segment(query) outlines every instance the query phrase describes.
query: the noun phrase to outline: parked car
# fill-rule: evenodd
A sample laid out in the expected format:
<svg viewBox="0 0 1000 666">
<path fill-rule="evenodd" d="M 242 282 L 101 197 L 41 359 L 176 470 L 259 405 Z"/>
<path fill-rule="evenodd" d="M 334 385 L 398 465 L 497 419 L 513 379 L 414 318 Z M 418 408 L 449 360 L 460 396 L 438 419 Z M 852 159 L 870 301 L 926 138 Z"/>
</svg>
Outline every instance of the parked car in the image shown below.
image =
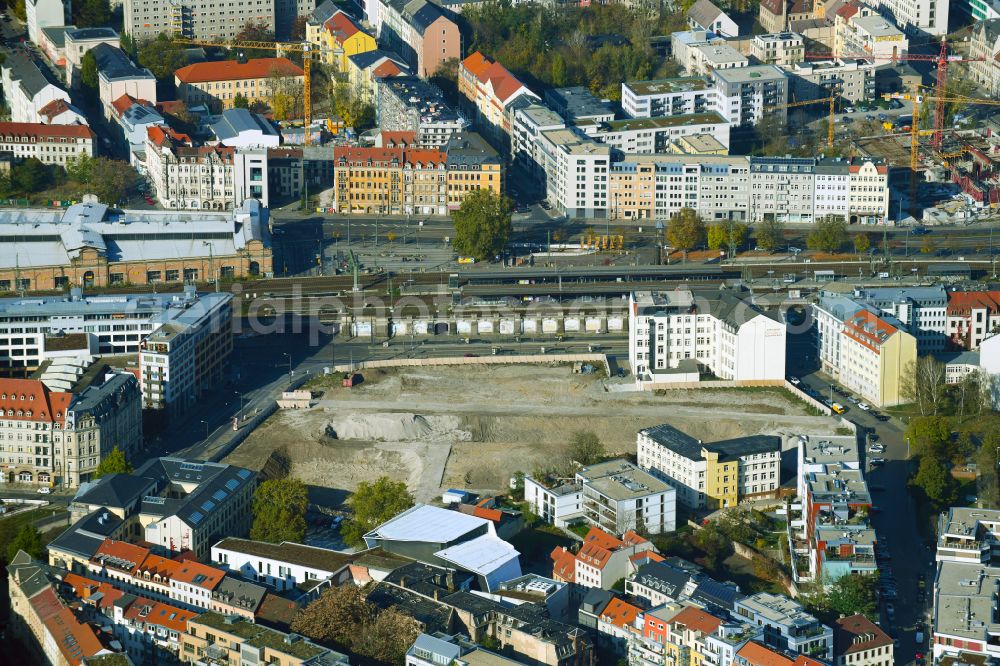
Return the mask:
<svg viewBox="0 0 1000 666">
<path fill-rule="evenodd" d="M 879 454 L 884 453 L 885 449 L 884 445 L 878 444 L 873 444 L 868 447 L 867 452 L 872 453 Z"/>
<path fill-rule="evenodd" d="M 796 386 L 798 386 L 801 384 L 801 380 L 796 377 L 792 376 L 788 378 L 790 382 L 791 383 Z"/>
<path fill-rule="evenodd" d="M 833 411 L 838 414 L 843 414 L 846 412 L 846 408 L 837 402 L 833 402 L 830 406 Z"/>
<path fill-rule="evenodd" d="M 889 416 L 884 414 L 877 414 L 876 413 L 875 418 L 881 422 L 885 422 L 891 419 Z"/>
<path fill-rule="evenodd" d="M 871 407 L 865 403 L 861 402 L 858 402 L 857 407 L 862 410 L 866 412 L 871 410 Z"/>
<path fill-rule="evenodd" d="M 38 488 L 37 492 L 40 494 L 50 494 L 51 492 L 51 488 L 47 486 L 43 486 Z"/>
<path fill-rule="evenodd" d="M 848 395 L 847 400 L 852 404 L 856 405 L 860 402 L 859 401 L 856 397 Z"/>
<path fill-rule="evenodd" d="M 888 461 L 884 458 L 873 458 L 869 460 L 869 466 L 872 467 L 883 465 Z"/>
</svg>

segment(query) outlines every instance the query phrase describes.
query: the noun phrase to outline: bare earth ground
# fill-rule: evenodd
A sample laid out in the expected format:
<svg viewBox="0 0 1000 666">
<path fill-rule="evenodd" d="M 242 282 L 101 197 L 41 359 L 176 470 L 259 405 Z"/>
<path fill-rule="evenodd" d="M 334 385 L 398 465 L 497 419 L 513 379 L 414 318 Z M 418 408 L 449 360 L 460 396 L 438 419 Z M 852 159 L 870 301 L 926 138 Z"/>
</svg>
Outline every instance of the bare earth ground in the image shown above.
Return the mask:
<svg viewBox="0 0 1000 666">
<path fill-rule="evenodd" d="M 259 470 L 274 449 L 285 449 L 291 461 L 291 474 L 312 485 L 353 491 L 359 483 L 387 475 L 395 479 L 405 479 L 419 501 L 431 501 L 444 488 L 465 488 L 478 491 L 503 491 L 514 471 L 532 472 L 562 455 L 573 432 L 586 429 L 595 432 L 610 452 L 635 453 L 636 431 L 665 421 L 707 442 L 750 434 L 831 434 L 836 426 L 830 418 L 807 416 L 802 404 L 789 398 L 783 391 L 766 389 L 668 391 L 664 397 L 649 393 L 607 392 L 600 376 L 572 374 L 568 365 L 536 366 L 513 365 L 409 368 L 365 371 L 365 383 L 347 390 L 328 380 L 312 387 L 325 393 L 310 410 L 278 412 L 224 461 Z"/>
</svg>

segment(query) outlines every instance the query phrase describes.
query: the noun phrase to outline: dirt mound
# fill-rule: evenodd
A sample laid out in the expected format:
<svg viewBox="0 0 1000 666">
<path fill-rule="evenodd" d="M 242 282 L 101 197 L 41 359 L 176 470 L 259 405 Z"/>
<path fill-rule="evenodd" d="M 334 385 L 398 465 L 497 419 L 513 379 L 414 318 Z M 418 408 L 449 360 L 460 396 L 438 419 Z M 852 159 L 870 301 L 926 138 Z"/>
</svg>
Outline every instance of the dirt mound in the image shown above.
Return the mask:
<svg viewBox="0 0 1000 666">
<path fill-rule="evenodd" d="M 407 442 L 441 440 L 469 441 L 472 436 L 469 431 L 460 429 L 460 418 L 444 415 L 430 416 L 402 413 L 377 413 L 369 414 L 353 413 L 332 421 L 325 426 L 324 434 L 328 438 L 343 440 L 354 440 L 374 442 Z"/>
</svg>

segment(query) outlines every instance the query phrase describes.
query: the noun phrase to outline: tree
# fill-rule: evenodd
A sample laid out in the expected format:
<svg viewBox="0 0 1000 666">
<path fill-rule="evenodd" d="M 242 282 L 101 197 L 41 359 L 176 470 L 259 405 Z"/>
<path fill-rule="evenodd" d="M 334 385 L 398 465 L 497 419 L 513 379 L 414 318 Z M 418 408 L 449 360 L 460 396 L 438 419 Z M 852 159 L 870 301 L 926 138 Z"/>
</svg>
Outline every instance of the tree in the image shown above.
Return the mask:
<svg viewBox="0 0 1000 666">
<path fill-rule="evenodd" d="M 947 418 L 940 416 L 923 416 L 912 418 L 905 432 L 905 437 L 909 442 L 913 454 L 919 456 L 928 456 L 941 459 L 946 456 L 946 445 L 951 441 L 951 430 Z"/>
<path fill-rule="evenodd" d="M 306 28 L 309 17 L 306 15 L 298 15 L 292 25 L 290 39 L 293 41 L 304 41 L 306 37 Z"/>
<path fill-rule="evenodd" d="M 284 541 L 300 542 L 304 539 L 307 527 L 305 517 L 308 504 L 307 488 L 300 480 L 289 478 L 267 480 L 255 490 L 252 507 L 253 521 L 250 535 L 251 539 L 277 543 Z"/>
<path fill-rule="evenodd" d="M 96 90 L 98 86 L 98 72 L 96 59 L 92 51 L 88 50 L 84 55 L 81 61 L 81 82 L 83 86 L 89 89 Z"/>
<path fill-rule="evenodd" d="M 694 209 L 688 208 L 681 208 L 671 219 L 668 226 L 667 235 L 668 242 L 676 249 L 681 250 L 686 262 L 688 252 L 693 249 L 705 243 L 706 237 L 706 231 L 704 222 Z"/>
<path fill-rule="evenodd" d="M 103 157 L 97 157 L 93 162 L 89 187 L 98 198 L 102 202 L 112 206 L 118 204 L 136 185 L 140 177 L 132 166 L 122 161 L 113 160 Z"/>
<path fill-rule="evenodd" d="M 45 550 L 42 536 L 38 529 L 29 523 L 22 526 L 19 532 L 7 547 L 7 562 L 12 561 L 19 551 L 23 550 L 33 558 L 39 560 L 44 558 Z"/>
<path fill-rule="evenodd" d="M 352 512 L 351 517 L 342 525 L 341 532 L 344 541 L 350 545 L 359 545 L 363 543 L 363 535 L 391 518 L 413 506 L 414 500 L 404 482 L 396 482 L 384 476 L 372 483 L 364 482 L 360 483 L 349 501 Z"/>
<path fill-rule="evenodd" d="M 917 472 L 911 480 L 910 485 L 922 491 L 928 500 L 936 509 L 949 505 L 955 500 L 958 487 L 957 481 L 951 475 L 940 460 L 931 455 L 923 455 L 920 460 L 920 464 Z"/>
<path fill-rule="evenodd" d="M 863 614 L 873 620 L 878 617 L 876 594 L 878 579 L 877 575 L 848 575 L 840 576 L 829 588 L 826 594 L 826 603 L 830 610 L 842 616 L 858 614 Z"/>
<path fill-rule="evenodd" d="M 237 93 L 233 100 L 233 108 L 249 109 L 250 103 L 247 97 L 241 93 Z"/>
<path fill-rule="evenodd" d="M 244 27 L 235 37 L 235 41 L 250 41 L 270 43 L 275 43 L 275 36 L 272 30 L 270 30 L 267 23 L 263 20 L 257 21 L 249 20 Z M 258 49 L 240 47 L 231 51 L 231 56 L 237 57 L 241 56 L 249 59 L 271 57 L 275 55 L 274 51 L 267 49 Z"/>
<path fill-rule="evenodd" d="M 93 168 L 95 159 L 86 153 L 82 153 L 75 157 L 72 157 L 67 160 L 66 167 L 67 175 L 73 180 L 83 184 L 91 183 L 92 178 Z"/>
<path fill-rule="evenodd" d="M 509 198 L 487 189 L 478 189 L 466 195 L 459 209 L 451 213 L 455 229 L 453 245 L 460 254 L 480 260 L 491 259 L 502 251 L 508 242 L 511 231 L 511 208 Z"/>
<path fill-rule="evenodd" d="M 866 233 L 862 233 L 854 236 L 853 243 L 856 253 L 863 254 L 869 250 L 871 246 L 871 241 L 870 236 Z"/>
<path fill-rule="evenodd" d="M 11 186 L 18 191 L 27 194 L 38 192 L 46 188 L 52 180 L 48 167 L 36 158 L 28 158 L 11 170 Z"/>
<path fill-rule="evenodd" d="M 726 242 L 726 231 L 721 223 L 716 223 L 708 226 L 707 237 L 707 244 L 710 250 L 719 250 Z"/>
<path fill-rule="evenodd" d="M 900 389 L 901 395 L 904 399 L 917 404 L 922 416 L 936 415 L 943 409 L 946 392 L 946 371 L 945 364 L 928 355 L 907 363 L 903 368 Z"/>
<path fill-rule="evenodd" d="M 102 458 L 93 475 L 97 479 L 109 474 L 127 474 L 135 471 L 131 463 L 117 445 L 116 445 L 108 455 Z"/>
<path fill-rule="evenodd" d="M 73 17 L 74 25 L 81 28 L 86 27 L 96 27 L 107 26 L 111 21 L 111 11 L 108 0 L 82 0 L 73 3 Z"/>
<path fill-rule="evenodd" d="M 576 431 L 572 437 L 569 446 L 569 455 L 571 459 L 584 466 L 591 465 L 599 461 L 606 451 L 603 444 L 594 432 L 590 431 Z"/>
<path fill-rule="evenodd" d="M 783 244 L 784 238 L 784 227 L 783 223 L 773 218 L 766 218 L 756 226 L 756 234 L 755 232 L 756 245 L 765 252 L 774 252 Z"/>
<path fill-rule="evenodd" d="M 185 54 L 183 45 L 173 42 L 170 36 L 161 33 L 155 39 L 145 41 L 139 45 L 137 57 L 139 64 L 148 69 L 158 79 L 173 79 L 174 72 L 187 64 L 187 58 Z"/>
<path fill-rule="evenodd" d="M 315 600 L 295 616 L 291 624 L 292 631 L 320 642 L 333 643 L 343 648 L 352 649 L 362 629 L 373 622 L 378 609 L 366 600 L 361 590 L 353 584 L 345 584 L 340 586 L 328 588 Z"/>
<path fill-rule="evenodd" d="M 378 613 L 374 621 L 365 626 L 364 631 L 360 633 L 354 643 L 354 651 L 382 664 L 404 664 L 407 651 L 421 632 L 421 625 L 416 619 L 392 607 Z"/>
<path fill-rule="evenodd" d="M 707 568 L 714 570 L 718 565 L 732 550 L 732 544 L 729 538 L 723 534 L 714 522 L 710 522 L 700 529 L 695 531 L 693 537 L 694 544 L 706 554 L 704 560 Z"/>
<path fill-rule="evenodd" d="M 832 253 L 837 251 L 845 244 L 847 233 L 847 222 L 842 216 L 828 215 L 817 220 L 815 227 L 809 234 L 807 238 L 807 245 L 808 249 Z"/>
</svg>

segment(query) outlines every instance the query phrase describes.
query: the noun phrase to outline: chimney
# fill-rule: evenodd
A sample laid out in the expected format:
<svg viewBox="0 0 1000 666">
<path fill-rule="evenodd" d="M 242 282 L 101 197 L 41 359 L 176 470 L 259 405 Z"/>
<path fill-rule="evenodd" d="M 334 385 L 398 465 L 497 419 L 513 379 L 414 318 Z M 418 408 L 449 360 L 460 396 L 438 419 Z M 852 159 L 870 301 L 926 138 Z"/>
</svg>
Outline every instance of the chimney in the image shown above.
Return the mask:
<svg viewBox="0 0 1000 666">
<path fill-rule="evenodd" d="M 449 570 L 445 577 L 446 587 L 449 592 L 455 592 L 454 572 Z"/>
</svg>

